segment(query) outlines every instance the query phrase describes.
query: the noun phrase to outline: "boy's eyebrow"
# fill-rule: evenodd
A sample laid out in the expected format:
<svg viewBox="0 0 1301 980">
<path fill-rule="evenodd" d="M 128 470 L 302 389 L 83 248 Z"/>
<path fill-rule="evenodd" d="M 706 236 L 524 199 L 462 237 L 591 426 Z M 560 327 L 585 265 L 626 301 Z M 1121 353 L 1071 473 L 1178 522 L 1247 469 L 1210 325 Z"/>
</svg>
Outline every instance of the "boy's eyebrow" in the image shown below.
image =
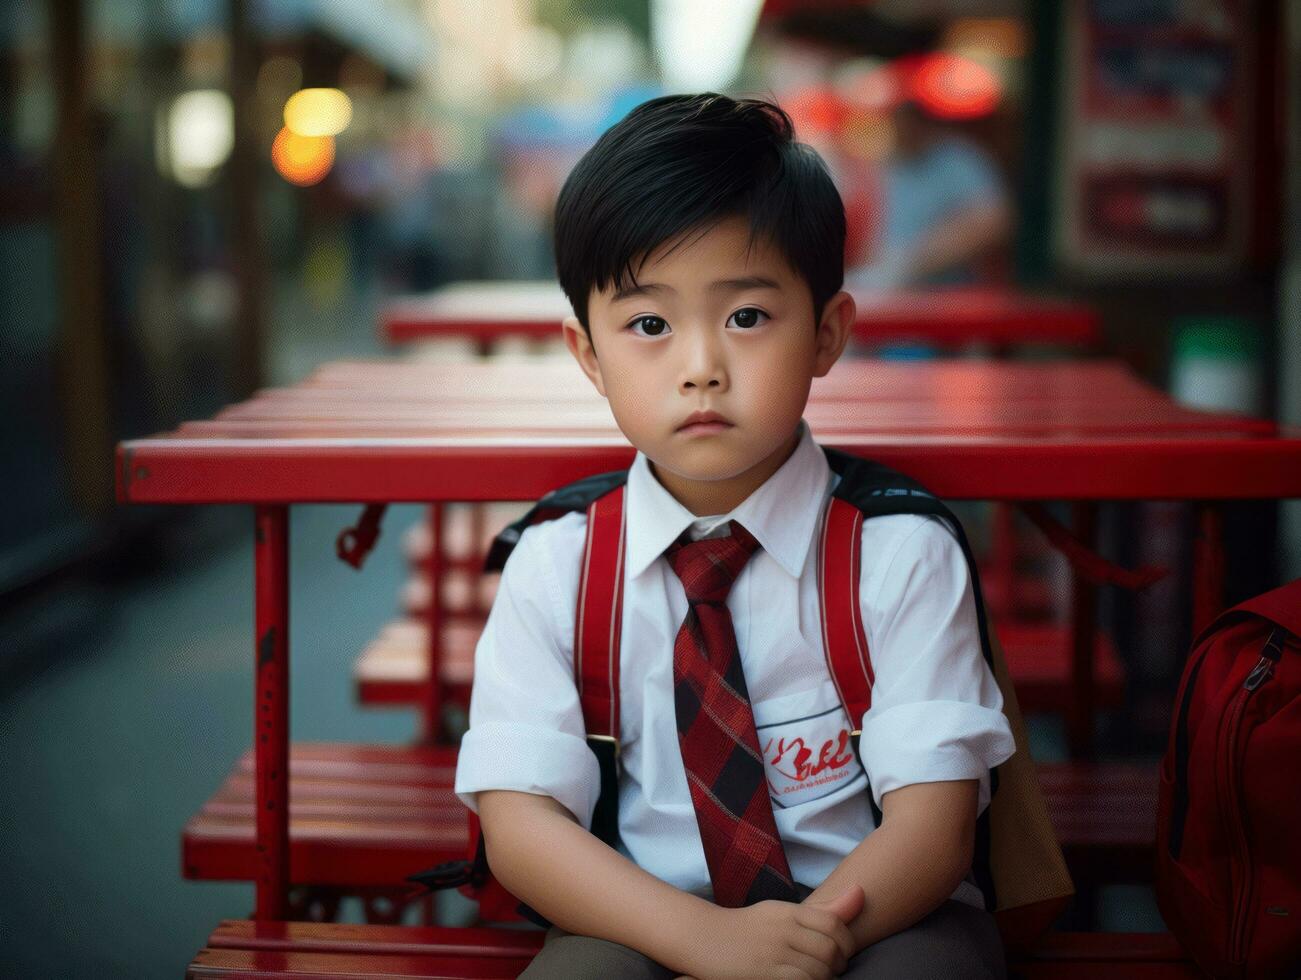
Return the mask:
<svg viewBox="0 0 1301 980">
<path fill-rule="evenodd" d="M 763 276 L 749 276 L 714 281 L 707 287 L 711 292 L 734 291 L 750 288 L 780 288 L 776 280 Z M 615 291 L 610 302 L 617 302 L 631 297 L 664 291 L 673 292 L 672 288 L 664 284 L 650 283 L 641 283 L 635 285 L 631 284 Z"/>
</svg>

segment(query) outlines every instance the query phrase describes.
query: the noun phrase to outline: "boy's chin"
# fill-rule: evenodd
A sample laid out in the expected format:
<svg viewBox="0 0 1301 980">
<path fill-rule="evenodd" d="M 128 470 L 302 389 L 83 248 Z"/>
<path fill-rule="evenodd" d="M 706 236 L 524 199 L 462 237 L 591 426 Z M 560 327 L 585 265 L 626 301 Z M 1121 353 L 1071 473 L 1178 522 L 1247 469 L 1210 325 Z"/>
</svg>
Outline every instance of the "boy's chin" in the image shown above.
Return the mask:
<svg viewBox="0 0 1301 980">
<path fill-rule="evenodd" d="M 763 461 L 763 457 L 748 459 L 733 453 L 721 453 L 716 446 L 711 449 L 701 447 L 692 451 L 658 454 L 654 456 L 647 455 L 657 473 L 667 472 L 680 479 L 703 483 L 725 481 L 742 475 Z"/>
</svg>

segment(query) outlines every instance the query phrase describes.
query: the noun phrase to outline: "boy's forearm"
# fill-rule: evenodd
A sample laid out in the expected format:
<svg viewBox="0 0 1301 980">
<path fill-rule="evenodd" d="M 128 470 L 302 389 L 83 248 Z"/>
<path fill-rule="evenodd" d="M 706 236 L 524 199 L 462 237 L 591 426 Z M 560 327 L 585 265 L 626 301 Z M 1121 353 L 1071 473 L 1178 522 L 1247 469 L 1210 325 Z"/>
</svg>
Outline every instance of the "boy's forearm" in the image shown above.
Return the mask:
<svg viewBox="0 0 1301 980">
<path fill-rule="evenodd" d="M 862 885 L 865 897 L 863 912 L 848 926 L 859 950 L 915 923 L 950 897 L 970 868 L 974 834 L 975 783 L 967 781 L 910 785 L 894 792 L 903 798 L 887 799 L 884 823 L 853 849 L 805 901 L 828 901 L 854 884 Z M 970 819 L 963 813 L 969 807 Z"/>
<path fill-rule="evenodd" d="M 479 793 L 479 809 L 493 875 L 513 894 L 566 931 L 616 942 L 640 951 L 666 967 L 686 974 L 692 968 L 690 940 L 716 908 L 712 903 L 670 885 L 643 870 L 582 828 L 565 808 L 549 797 L 502 791 Z"/>
</svg>

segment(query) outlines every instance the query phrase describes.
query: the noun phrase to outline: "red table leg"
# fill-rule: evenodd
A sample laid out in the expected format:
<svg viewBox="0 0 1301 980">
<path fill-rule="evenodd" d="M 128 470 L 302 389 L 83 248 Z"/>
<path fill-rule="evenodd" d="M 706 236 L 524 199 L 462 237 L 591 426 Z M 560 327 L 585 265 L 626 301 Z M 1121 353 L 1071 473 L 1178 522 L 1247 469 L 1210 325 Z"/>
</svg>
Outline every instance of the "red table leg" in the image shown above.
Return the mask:
<svg viewBox="0 0 1301 980">
<path fill-rule="evenodd" d="M 1096 643 L 1097 587 L 1077 571 L 1072 572 L 1071 636 L 1073 645 L 1071 699 L 1066 721 L 1068 749 L 1072 758 L 1087 759 L 1092 755 L 1095 700 L 1095 678 L 1093 658 Z M 1090 502 L 1079 502 L 1073 505 L 1074 530 L 1078 540 L 1091 550 L 1096 545 L 1097 504 Z"/>
<path fill-rule="evenodd" d="M 1198 508 L 1198 526 L 1194 544 L 1193 565 L 1193 637 L 1199 635 L 1223 609 L 1224 595 L 1225 557 L 1223 543 L 1223 515 L 1219 505 L 1204 501 Z"/>
<path fill-rule="evenodd" d="M 288 715 L 289 693 L 288 658 L 288 507 L 284 505 L 258 506 L 255 511 L 255 595 L 256 647 L 255 736 L 258 875 L 254 918 L 261 920 L 281 920 L 287 918 L 289 875 L 288 806 Z"/>
<path fill-rule="evenodd" d="M 441 717 L 442 699 L 440 666 L 442 657 L 440 631 L 444 618 L 442 598 L 442 585 L 445 571 L 443 557 L 446 538 L 447 511 L 445 503 L 439 502 L 430 505 L 428 518 L 430 527 L 430 548 L 426 563 L 426 574 L 429 585 L 429 597 L 426 614 L 428 637 L 426 654 L 428 663 L 425 697 L 422 707 L 423 739 L 428 744 L 438 743 L 442 736 Z"/>
</svg>

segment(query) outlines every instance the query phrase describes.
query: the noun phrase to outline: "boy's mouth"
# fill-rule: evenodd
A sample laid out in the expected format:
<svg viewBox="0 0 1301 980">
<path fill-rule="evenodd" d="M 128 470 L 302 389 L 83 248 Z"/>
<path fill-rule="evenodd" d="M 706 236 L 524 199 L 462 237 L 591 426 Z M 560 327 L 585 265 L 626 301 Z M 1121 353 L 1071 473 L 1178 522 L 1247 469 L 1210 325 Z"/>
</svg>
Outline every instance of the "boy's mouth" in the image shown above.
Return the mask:
<svg viewBox="0 0 1301 980">
<path fill-rule="evenodd" d="M 679 434 L 706 434 L 720 432 L 732 427 L 732 423 L 719 413 L 711 411 L 697 411 L 688 416 L 676 430 Z"/>
</svg>

